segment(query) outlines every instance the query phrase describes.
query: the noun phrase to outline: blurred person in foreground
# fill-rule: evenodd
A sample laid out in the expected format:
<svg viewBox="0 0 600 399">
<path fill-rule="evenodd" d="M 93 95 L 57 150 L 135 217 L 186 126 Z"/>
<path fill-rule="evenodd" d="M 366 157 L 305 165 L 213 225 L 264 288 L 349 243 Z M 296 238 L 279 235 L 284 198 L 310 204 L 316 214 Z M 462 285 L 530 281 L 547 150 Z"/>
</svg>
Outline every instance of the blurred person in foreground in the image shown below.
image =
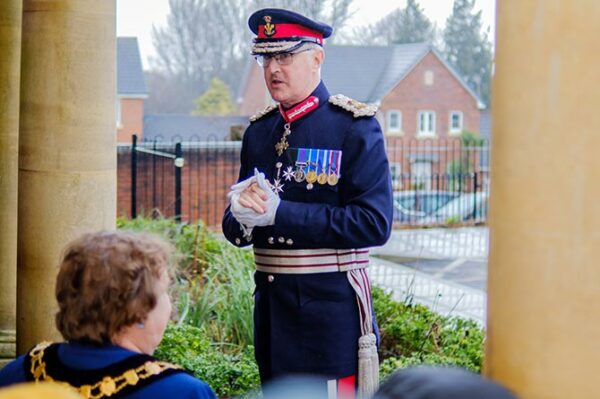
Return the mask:
<svg viewBox="0 0 600 399">
<path fill-rule="evenodd" d="M 177 398 L 212 399 L 216 397 L 209 386 L 176 366 L 156 359 L 151 356 L 161 341 L 173 308 L 168 293 L 171 246 L 158 237 L 123 231 L 102 231 L 83 235 L 71 242 L 65 249 L 56 280 L 56 296 L 59 310 L 56 316 L 56 325 L 66 342 L 60 343 L 41 343 L 0 370 L 0 387 L 26 381 L 58 381 L 76 388 L 84 398 L 171 398 L 175 392 Z"/>
<path fill-rule="evenodd" d="M 257 11 L 249 17 L 249 27 L 256 37 L 251 51 L 262 70 L 267 89 L 276 103 L 253 116 L 243 138 L 239 179 L 229 193 L 230 205 L 225 212 L 222 225 L 225 237 L 236 246 L 253 245 L 256 269 L 255 319 L 255 352 L 262 383 L 290 374 L 311 374 L 321 377 L 323 386 L 332 397 L 352 398 L 357 385 L 361 395 L 368 396 L 374 392 L 378 381 L 377 332 L 367 271 L 369 263 L 369 247 L 383 245 L 389 237 L 392 223 L 392 191 L 389 167 L 381 128 L 375 117 L 378 108 L 354 100 L 340 94 L 331 95 L 321 79 L 321 67 L 325 59 L 324 41 L 333 31 L 332 27 L 288 10 L 268 8 Z"/>
<path fill-rule="evenodd" d="M 21 383 L 8 387 L 0 389 L 0 399 L 81 399 L 81 397 L 75 389 L 58 383 L 53 382 L 31 383 Z"/>
<path fill-rule="evenodd" d="M 456 367 L 421 366 L 398 370 L 390 375 L 380 387 L 373 399 L 518 399 L 510 391 L 498 384 L 477 374 Z"/>
</svg>

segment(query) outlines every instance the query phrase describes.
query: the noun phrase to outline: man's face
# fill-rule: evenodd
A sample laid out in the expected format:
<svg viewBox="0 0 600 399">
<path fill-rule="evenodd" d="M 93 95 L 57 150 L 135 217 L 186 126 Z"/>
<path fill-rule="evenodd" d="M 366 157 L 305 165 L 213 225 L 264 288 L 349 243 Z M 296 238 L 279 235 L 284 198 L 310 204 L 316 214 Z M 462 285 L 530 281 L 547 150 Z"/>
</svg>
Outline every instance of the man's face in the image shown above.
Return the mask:
<svg viewBox="0 0 600 399">
<path fill-rule="evenodd" d="M 305 99 L 315 88 L 318 83 L 319 77 L 318 71 L 322 58 L 322 52 L 315 50 L 303 51 L 307 49 L 301 49 L 296 51 L 292 58 L 292 62 L 287 65 L 280 65 L 276 59 L 271 59 L 269 64 L 264 68 L 264 76 L 267 87 L 272 98 L 276 101 L 281 103 L 285 107 L 289 107 Z"/>
</svg>

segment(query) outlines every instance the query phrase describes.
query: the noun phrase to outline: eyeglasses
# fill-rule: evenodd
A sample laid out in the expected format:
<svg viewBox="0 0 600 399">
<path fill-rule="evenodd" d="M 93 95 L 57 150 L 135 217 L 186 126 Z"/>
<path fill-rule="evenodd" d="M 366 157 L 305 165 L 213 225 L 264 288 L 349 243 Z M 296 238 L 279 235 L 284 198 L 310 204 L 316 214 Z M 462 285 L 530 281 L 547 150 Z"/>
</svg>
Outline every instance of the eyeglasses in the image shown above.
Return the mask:
<svg viewBox="0 0 600 399">
<path fill-rule="evenodd" d="M 284 66 L 289 65 L 293 62 L 293 56 L 304 52 L 313 50 L 312 48 L 308 48 L 300 51 L 295 52 L 281 53 L 273 55 L 255 55 L 255 58 L 258 64 L 259 65 L 264 68 L 268 67 L 273 59 L 280 65 Z"/>
</svg>

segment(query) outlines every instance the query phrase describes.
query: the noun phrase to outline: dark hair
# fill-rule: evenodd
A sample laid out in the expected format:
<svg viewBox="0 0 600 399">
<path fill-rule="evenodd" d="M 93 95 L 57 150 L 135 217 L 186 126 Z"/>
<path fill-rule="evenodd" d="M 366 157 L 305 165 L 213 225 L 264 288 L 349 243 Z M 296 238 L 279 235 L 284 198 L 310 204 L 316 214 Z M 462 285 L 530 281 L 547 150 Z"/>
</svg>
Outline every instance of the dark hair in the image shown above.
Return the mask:
<svg viewBox="0 0 600 399">
<path fill-rule="evenodd" d="M 518 399 L 509 390 L 494 382 L 481 376 L 456 367 L 421 366 L 398 370 L 388 377 L 375 394 L 374 399 L 505 399 Z"/>
<path fill-rule="evenodd" d="M 123 231 L 102 231 L 86 234 L 72 241 L 65 249 L 56 282 L 56 297 L 59 308 L 56 318 L 56 326 L 66 340 L 82 340 L 94 343 L 108 343 L 123 328 L 144 320 L 147 315 L 156 305 L 156 286 L 163 273 L 167 272 L 172 251 L 171 246 L 165 241 L 155 236 Z"/>
</svg>

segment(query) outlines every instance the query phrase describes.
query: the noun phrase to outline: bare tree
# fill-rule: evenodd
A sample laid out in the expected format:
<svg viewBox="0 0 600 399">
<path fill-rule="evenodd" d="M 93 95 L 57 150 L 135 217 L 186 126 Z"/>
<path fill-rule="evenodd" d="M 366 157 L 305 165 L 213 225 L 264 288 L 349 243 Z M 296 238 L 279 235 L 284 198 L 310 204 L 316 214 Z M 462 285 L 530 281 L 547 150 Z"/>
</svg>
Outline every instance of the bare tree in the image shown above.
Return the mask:
<svg viewBox="0 0 600 399">
<path fill-rule="evenodd" d="M 408 0 L 407 4 L 405 8 L 399 8 L 393 11 L 374 24 L 355 28 L 351 40 L 356 43 L 366 45 L 382 45 L 423 42 L 433 42 L 436 38 L 436 28 L 425 15 L 417 0 Z"/>
<path fill-rule="evenodd" d="M 145 73 L 146 79 L 150 92 L 148 99 L 144 102 L 144 112 L 148 114 L 159 114 L 188 113 L 191 108 L 189 104 L 193 107 L 194 93 L 190 90 L 189 86 L 184 80 L 177 76 L 168 76 L 163 72 L 156 70 L 150 70 Z"/>
<path fill-rule="evenodd" d="M 211 78 L 218 77 L 232 87 L 237 81 L 243 65 L 241 61 L 249 46 L 244 27 L 246 17 L 246 0 L 169 0 L 170 10 L 165 28 L 153 28 L 153 41 L 157 56 L 151 60 L 152 69 L 159 70 L 165 76 L 175 81 L 184 81 L 182 96 L 189 100 L 186 107 L 179 108 L 179 112 L 188 113 L 194 106 L 192 100 L 206 89 Z"/>
<path fill-rule="evenodd" d="M 244 0 L 169 0 L 170 11 L 166 26 L 161 28 L 153 28 L 153 41 L 157 55 L 151 61 L 151 68 L 156 71 L 160 71 L 161 78 L 160 82 L 164 83 L 164 79 L 172 79 L 177 85 L 179 98 L 167 102 L 171 104 L 178 104 L 176 112 L 189 113 L 194 107 L 193 100 L 206 90 L 211 79 L 220 78 L 235 93 L 240 83 L 245 63 L 248 62 L 252 36 L 247 25 L 247 19 L 253 11 L 266 7 L 283 8 L 299 12 L 309 17 L 331 24 L 337 30 L 342 28 L 348 21 L 351 16 L 350 6 L 353 0 L 309 0 L 300 2 L 291 0 L 257 0 L 249 2 Z M 164 96 L 166 92 L 154 93 L 151 80 L 150 96 L 160 95 Z M 150 101 L 157 105 L 163 101 Z M 182 101 L 187 106 L 181 106 Z"/>
</svg>

